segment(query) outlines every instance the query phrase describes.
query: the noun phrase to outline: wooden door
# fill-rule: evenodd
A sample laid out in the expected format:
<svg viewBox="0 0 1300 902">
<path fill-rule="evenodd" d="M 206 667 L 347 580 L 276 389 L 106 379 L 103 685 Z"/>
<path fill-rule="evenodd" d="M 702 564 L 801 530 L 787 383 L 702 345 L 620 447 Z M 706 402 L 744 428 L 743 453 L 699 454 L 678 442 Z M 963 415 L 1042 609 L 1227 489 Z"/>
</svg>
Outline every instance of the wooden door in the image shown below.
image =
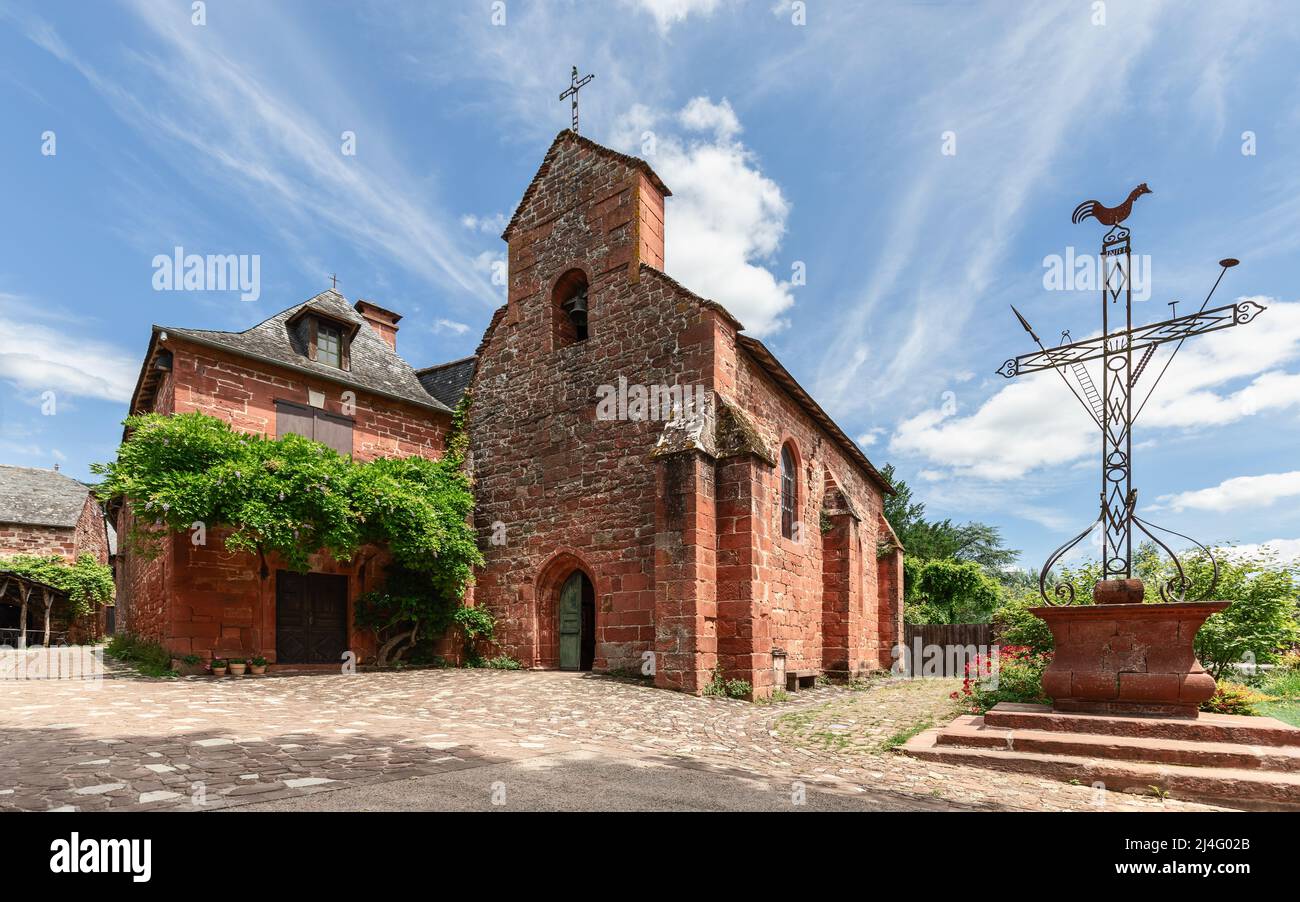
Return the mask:
<svg viewBox="0 0 1300 902">
<path fill-rule="evenodd" d="M 303 574 L 281 570 L 276 574 L 276 644 L 277 664 L 340 664 L 342 656 L 347 647 L 347 577 L 317 573 Z"/>
<path fill-rule="evenodd" d="M 565 670 L 579 670 L 581 665 L 582 613 L 582 588 L 584 577 L 580 571 L 575 571 L 566 581 L 561 591 L 559 610 L 559 623 L 560 669 Z"/>
</svg>

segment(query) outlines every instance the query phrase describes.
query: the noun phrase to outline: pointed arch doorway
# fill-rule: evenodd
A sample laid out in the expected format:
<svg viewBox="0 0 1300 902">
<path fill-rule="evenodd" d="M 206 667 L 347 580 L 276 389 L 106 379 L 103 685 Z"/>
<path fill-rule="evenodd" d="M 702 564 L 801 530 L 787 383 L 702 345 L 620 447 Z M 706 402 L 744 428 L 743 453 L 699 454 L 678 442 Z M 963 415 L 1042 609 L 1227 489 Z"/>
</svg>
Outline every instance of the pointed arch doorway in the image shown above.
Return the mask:
<svg viewBox="0 0 1300 902">
<path fill-rule="evenodd" d="M 593 584 L 581 569 L 574 571 L 564 583 L 560 591 L 559 610 L 559 662 L 561 670 L 576 671 L 588 671 L 592 669 L 595 656 L 595 594 Z"/>
</svg>

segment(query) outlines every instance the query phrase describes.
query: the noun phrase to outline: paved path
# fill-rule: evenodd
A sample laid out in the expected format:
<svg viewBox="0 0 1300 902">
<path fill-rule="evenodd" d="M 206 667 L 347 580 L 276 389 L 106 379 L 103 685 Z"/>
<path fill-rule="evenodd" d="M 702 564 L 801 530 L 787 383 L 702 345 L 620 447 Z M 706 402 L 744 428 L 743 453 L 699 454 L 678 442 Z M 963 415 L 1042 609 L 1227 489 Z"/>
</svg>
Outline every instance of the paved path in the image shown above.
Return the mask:
<svg viewBox="0 0 1300 902">
<path fill-rule="evenodd" d="M 412 672 L 157 681 L 119 677 L 93 683 L 8 681 L 0 686 L 0 810 L 215 809 L 249 806 L 291 809 L 462 809 L 494 807 L 544 809 L 784 809 L 803 801 L 810 808 L 870 810 L 961 808 L 1098 810 L 1093 789 L 1017 775 L 916 761 L 884 749 L 889 739 L 946 708 L 947 683 L 886 680 L 864 691 L 822 687 L 773 705 L 698 698 L 591 674 L 431 670 Z M 1191 804 L 1110 793 L 1104 802 L 1107 810 L 1193 808 Z"/>
</svg>

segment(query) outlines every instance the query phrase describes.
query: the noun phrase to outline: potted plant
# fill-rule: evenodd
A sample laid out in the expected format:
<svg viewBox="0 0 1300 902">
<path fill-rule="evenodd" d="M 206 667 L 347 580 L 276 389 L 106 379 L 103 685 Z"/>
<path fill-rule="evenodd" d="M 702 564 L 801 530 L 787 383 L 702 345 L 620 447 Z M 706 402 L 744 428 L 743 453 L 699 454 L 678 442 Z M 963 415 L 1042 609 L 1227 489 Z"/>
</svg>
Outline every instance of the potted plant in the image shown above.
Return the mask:
<svg viewBox="0 0 1300 902">
<path fill-rule="evenodd" d="M 259 655 L 249 660 L 249 672 L 254 675 L 261 675 L 265 674 L 268 662 L 265 658 Z"/>
<path fill-rule="evenodd" d="M 224 659 L 213 659 L 210 665 L 212 673 L 215 677 L 223 677 L 227 674 L 228 664 Z"/>
<path fill-rule="evenodd" d="M 244 659 L 230 659 L 229 662 L 230 673 L 234 676 L 243 676 L 245 673 L 247 665 Z"/>
</svg>

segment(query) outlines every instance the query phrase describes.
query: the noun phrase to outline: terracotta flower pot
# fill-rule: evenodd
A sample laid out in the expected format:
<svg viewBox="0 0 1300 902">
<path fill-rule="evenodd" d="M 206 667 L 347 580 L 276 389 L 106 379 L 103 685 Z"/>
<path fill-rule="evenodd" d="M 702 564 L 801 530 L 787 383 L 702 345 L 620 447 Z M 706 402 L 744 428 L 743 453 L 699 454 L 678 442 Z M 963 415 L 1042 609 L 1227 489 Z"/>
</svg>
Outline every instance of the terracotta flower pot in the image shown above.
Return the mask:
<svg viewBox="0 0 1300 902">
<path fill-rule="evenodd" d="M 229 666 L 231 674 L 235 676 L 242 676 L 245 674 L 247 666 L 245 663 L 236 663 L 232 662 Z"/>
<path fill-rule="evenodd" d="M 227 667 L 215 667 L 211 669 L 214 677 L 224 677 L 227 672 Z"/>
<path fill-rule="evenodd" d="M 249 665 L 249 672 L 253 675 L 264 675 L 266 671 L 266 665 Z"/>
</svg>

